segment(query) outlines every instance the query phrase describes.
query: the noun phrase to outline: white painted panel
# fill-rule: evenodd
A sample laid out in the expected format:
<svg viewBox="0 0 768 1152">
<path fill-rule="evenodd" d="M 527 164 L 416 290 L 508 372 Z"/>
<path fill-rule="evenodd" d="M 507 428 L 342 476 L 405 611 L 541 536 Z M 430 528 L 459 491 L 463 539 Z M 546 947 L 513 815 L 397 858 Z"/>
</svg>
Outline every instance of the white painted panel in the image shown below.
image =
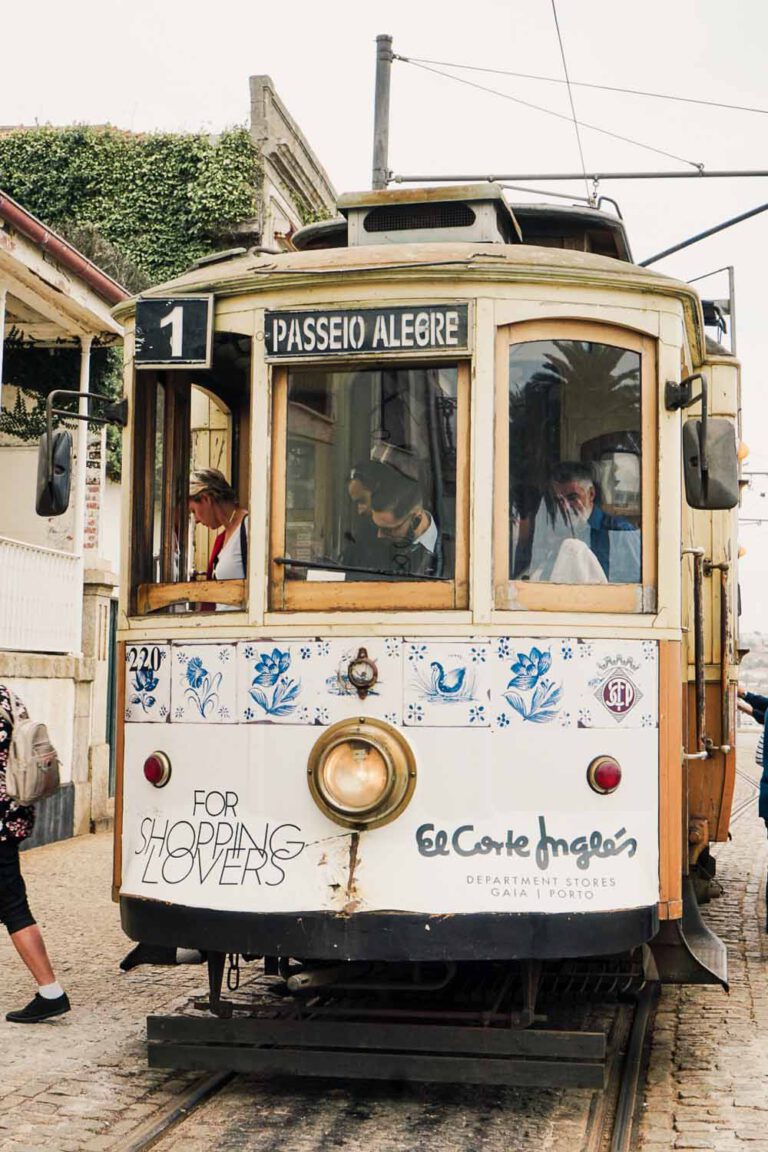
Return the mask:
<svg viewBox="0 0 768 1152">
<path fill-rule="evenodd" d="M 27 652 L 78 653 L 81 649 L 82 585 L 82 561 L 72 554 L 31 545 L 12 539 L 0 537 L 0 648 Z"/>
<path fill-rule="evenodd" d="M 227 728 L 171 724 L 162 729 L 135 723 L 126 728 L 123 892 L 187 905 L 237 911 L 392 910 L 438 913 L 494 911 L 599 911 L 648 905 L 658 900 L 657 737 L 655 730 L 562 728 L 554 724 L 522 724 L 516 728 L 407 728 L 419 772 L 414 796 L 406 811 L 389 825 L 361 834 L 354 876 L 350 876 L 351 833 L 328 820 L 313 803 L 307 784 L 307 759 L 319 732 L 315 727 L 242 724 Z M 590 790 L 585 773 L 594 756 L 608 753 L 619 759 L 624 775 L 616 794 L 601 797 Z M 141 768 L 146 755 L 158 749 L 169 754 L 173 768 L 169 785 L 157 790 L 144 780 Z"/>
</svg>

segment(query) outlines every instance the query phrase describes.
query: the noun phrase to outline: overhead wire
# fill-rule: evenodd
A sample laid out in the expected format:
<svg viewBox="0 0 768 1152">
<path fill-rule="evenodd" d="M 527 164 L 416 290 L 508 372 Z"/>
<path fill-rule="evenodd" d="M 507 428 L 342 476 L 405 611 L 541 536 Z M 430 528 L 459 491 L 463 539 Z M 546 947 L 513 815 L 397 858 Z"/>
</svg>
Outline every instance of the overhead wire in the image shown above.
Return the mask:
<svg viewBox="0 0 768 1152">
<path fill-rule="evenodd" d="M 580 87 L 670 101 L 688 103 L 727 110 L 768 115 L 768 109 L 677 95 L 581 81 L 570 79 L 570 86 Z M 568 82 L 560 78 L 522 72 L 413 57 L 409 57 L 393 54 L 393 58 L 413 64 L 424 64 L 512 77 L 562 85 Z"/>
<path fill-rule="evenodd" d="M 556 7 L 556 0 L 551 0 L 553 14 L 557 35 L 572 114 L 577 143 L 588 200 L 590 196 L 590 190 L 586 171 L 586 167 L 579 128 L 579 124 L 576 114 L 574 99 L 569 77 L 564 47 Z"/>
<path fill-rule="evenodd" d="M 551 109 L 543 107 L 526 100 L 451 74 L 398 54 L 393 54 L 393 58 L 417 68 L 443 77 L 464 85 L 496 96 L 571 123 L 571 117 Z M 580 126 L 650 151 L 689 166 L 701 172 L 705 168 L 702 163 L 693 161 L 656 147 L 586 122 L 580 120 Z"/>
</svg>

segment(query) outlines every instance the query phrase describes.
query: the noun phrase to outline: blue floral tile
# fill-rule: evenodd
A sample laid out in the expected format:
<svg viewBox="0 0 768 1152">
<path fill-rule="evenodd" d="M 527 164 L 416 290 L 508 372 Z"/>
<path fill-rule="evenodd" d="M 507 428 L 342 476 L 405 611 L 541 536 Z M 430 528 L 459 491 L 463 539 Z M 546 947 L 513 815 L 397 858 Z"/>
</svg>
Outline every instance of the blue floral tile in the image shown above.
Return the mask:
<svg viewBox="0 0 768 1152">
<path fill-rule="evenodd" d="M 316 644 L 308 641 L 292 642 L 274 641 L 241 643 L 237 645 L 236 663 L 238 668 L 237 718 L 246 722 L 286 723 L 309 723 L 307 705 L 310 701 L 305 682 L 315 654 Z"/>
<path fill-rule="evenodd" d="M 537 638 L 507 637 L 493 642 L 495 657 L 492 668 L 491 695 L 495 730 L 509 730 L 511 736 L 521 725 L 538 726 L 560 723 L 566 699 L 568 679 L 576 679 L 570 671 L 573 660 L 572 642 Z"/>
<path fill-rule="evenodd" d="M 171 709 L 171 649 L 169 644 L 146 644 L 127 644 L 125 652 L 126 666 L 124 719 L 128 722 L 167 722 Z"/>
<path fill-rule="evenodd" d="M 404 646 L 403 671 L 403 703 L 405 724 L 427 727 L 487 727 L 490 723 L 490 680 L 489 667 L 493 650 L 488 642 L 474 638 L 466 641 L 408 641 Z"/>
<path fill-rule="evenodd" d="M 235 722 L 237 710 L 237 665 L 234 657 L 235 645 L 211 643 L 187 644 L 172 644 L 171 652 L 172 674 L 172 719 L 174 723 L 193 723 L 226 724 Z"/>
</svg>

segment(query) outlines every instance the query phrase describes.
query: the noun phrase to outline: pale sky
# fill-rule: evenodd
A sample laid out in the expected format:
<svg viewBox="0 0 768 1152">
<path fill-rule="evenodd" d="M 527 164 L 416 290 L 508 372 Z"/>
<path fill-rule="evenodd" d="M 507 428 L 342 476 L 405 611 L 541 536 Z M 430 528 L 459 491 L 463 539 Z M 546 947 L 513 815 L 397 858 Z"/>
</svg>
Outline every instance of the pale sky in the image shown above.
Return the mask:
<svg viewBox="0 0 768 1152">
<path fill-rule="evenodd" d="M 0 83 L 0 125 L 44 123 L 108 123 L 132 130 L 218 131 L 249 120 L 248 76 L 267 73 L 341 193 L 370 187 L 375 36 L 387 32 L 400 55 L 563 78 L 552 0 L 412 0 L 267 3 L 250 0 L 224 0 L 205 6 L 193 0 L 69 0 L 34 4 L 6 6 L 0 27 L 4 49 Z M 556 0 L 570 79 L 768 109 L 768 4 L 760 0 L 645 0 L 642 5 L 605 0 Z M 397 61 L 392 72 L 390 166 L 396 174 L 575 172 L 581 167 L 573 125 Z M 768 116 L 573 87 L 578 119 L 671 153 L 675 160 L 583 128 L 582 143 L 587 171 L 691 170 L 685 159 L 713 169 L 768 169 Z M 763 366 L 768 359 L 765 278 L 768 212 L 655 265 L 659 271 L 686 280 L 732 263 L 736 272 L 739 356 L 743 364 L 744 435 L 752 450 L 748 467 L 768 470 L 768 419 Z M 639 260 L 722 220 L 768 201 L 768 178 L 753 179 L 601 182 L 600 191 L 619 200 L 635 258 Z M 768 631 L 768 600 L 760 595 L 768 576 L 768 524 L 741 529 L 748 554 L 742 563 L 743 626 Z M 459 72 L 464 79 L 570 115 L 567 89 L 561 85 L 483 73 Z M 746 496 L 743 516 L 768 515 L 767 476 Z M 726 276 L 700 284 L 700 291 L 719 298 L 728 294 Z M 549 185 L 553 191 L 584 195 L 584 182 Z"/>
</svg>

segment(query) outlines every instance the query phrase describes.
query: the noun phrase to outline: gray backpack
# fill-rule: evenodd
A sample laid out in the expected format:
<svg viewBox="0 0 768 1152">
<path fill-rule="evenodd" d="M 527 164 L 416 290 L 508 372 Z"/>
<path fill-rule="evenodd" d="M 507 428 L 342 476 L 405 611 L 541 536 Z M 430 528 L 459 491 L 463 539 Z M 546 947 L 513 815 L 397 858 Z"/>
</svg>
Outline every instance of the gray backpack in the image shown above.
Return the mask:
<svg viewBox="0 0 768 1152">
<path fill-rule="evenodd" d="M 12 730 L 5 773 L 5 787 L 9 798 L 22 805 L 33 804 L 56 791 L 60 783 L 59 773 L 60 765 L 58 754 L 51 741 L 46 724 L 21 717 L 13 693 L 9 692 L 11 707 L 10 716 L 5 708 L 0 707 L 0 713 L 11 725 Z"/>
</svg>

